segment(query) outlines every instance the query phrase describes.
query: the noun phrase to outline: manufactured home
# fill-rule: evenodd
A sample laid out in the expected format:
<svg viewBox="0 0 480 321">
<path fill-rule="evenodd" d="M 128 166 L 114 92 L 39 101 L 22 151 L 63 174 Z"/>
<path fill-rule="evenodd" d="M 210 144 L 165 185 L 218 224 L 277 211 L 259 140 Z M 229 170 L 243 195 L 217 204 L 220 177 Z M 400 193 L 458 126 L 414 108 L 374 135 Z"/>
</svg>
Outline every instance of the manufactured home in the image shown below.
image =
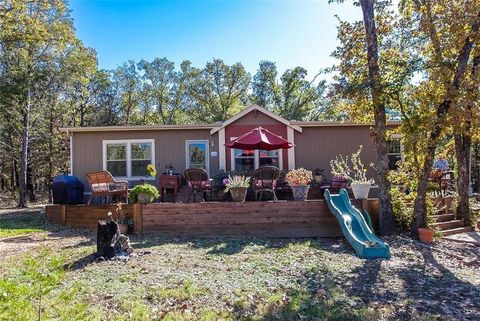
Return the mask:
<svg viewBox="0 0 480 321">
<path fill-rule="evenodd" d="M 134 185 L 141 179 L 155 181 L 157 177 L 145 177 L 146 164 L 155 164 L 159 174 L 170 170 L 180 174 L 189 167 L 200 167 L 205 169 L 210 176 L 216 175 L 220 170 L 242 172 L 250 172 L 263 165 L 272 165 L 284 170 L 302 167 L 312 170 L 319 168 L 324 170 L 325 179 L 330 179 L 330 161 L 340 154 L 349 155 L 358 149 L 359 145 L 364 146 L 361 156 L 365 165 L 375 162 L 374 142 L 370 134 L 372 125 L 347 122 L 332 122 L 320 121 L 304 122 L 287 120 L 257 105 L 252 105 L 223 123 L 194 125 L 123 126 L 62 128 L 70 136 L 71 164 L 71 174 L 78 177 L 86 185 L 86 193 L 89 194 L 86 173 L 101 170 L 107 170 L 117 179 L 129 180 L 129 184 Z M 260 126 L 289 141 L 294 147 L 284 150 L 265 151 L 259 150 L 240 150 L 228 148 L 224 145 L 258 126 Z M 390 140 L 389 145 L 389 157 L 392 168 L 401 156 L 401 146 L 399 140 Z M 368 175 L 375 179 L 376 175 L 373 168 L 368 168 Z M 399 123 L 391 122 L 390 126 L 395 127 Z"/>
</svg>

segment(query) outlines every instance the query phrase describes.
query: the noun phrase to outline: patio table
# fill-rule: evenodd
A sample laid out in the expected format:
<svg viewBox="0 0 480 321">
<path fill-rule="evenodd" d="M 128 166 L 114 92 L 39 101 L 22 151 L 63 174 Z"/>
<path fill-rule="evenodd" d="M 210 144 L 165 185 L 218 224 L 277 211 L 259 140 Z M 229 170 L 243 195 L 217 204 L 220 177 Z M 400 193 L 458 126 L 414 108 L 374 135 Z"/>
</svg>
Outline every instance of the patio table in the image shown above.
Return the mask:
<svg viewBox="0 0 480 321">
<path fill-rule="evenodd" d="M 165 195 L 167 189 L 173 189 L 173 201 L 176 202 L 177 195 L 179 188 L 181 184 L 181 176 L 179 175 L 175 175 L 161 174 L 159 177 L 159 185 L 161 192 L 161 202 L 164 202 L 164 193 Z"/>
</svg>

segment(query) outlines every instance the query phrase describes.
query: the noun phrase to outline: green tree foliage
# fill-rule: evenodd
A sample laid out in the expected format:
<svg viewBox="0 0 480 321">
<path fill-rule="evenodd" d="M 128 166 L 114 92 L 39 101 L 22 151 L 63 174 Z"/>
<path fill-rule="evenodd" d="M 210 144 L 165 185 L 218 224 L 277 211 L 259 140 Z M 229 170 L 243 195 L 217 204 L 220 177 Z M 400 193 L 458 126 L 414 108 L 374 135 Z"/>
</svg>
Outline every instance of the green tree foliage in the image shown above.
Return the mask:
<svg viewBox="0 0 480 321">
<path fill-rule="evenodd" d="M 438 2 L 429 0 L 411 0 L 401 2 L 401 13 L 405 20 L 409 21 L 411 25 L 416 26 L 419 38 L 423 40 L 419 44 L 418 49 L 424 58 L 426 67 L 424 73 L 426 79 L 421 85 L 423 92 L 427 92 L 430 97 L 428 103 L 431 117 L 431 127 L 428 133 L 426 142 L 425 155 L 418 178 L 417 197 L 415 201 L 415 215 L 412 227 L 412 234 L 417 235 L 417 228 L 426 225 L 426 195 L 428 184 L 428 180 L 438 141 L 447 128 L 449 115 L 459 115 L 462 104 L 460 104 L 468 91 L 468 75 L 474 63 L 475 50 L 480 43 L 480 2 L 463 0 Z M 466 128 L 470 126 L 463 126 L 466 122 L 464 117 L 459 117 L 453 126 Z M 468 194 L 464 193 L 461 202 L 468 205 Z"/>
<path fill-rule="evenodd" d="M 280 91 L 281 90 L 279 84 L 277 83 L 278 73 L 276 65 L 274 62 L 266 61 L 261 61 L 259 64 L 259 68 L 257 72 L 253 77 L 252 90 L 252 101 L 257 104 L 268 109 L 272 110 L 275 106 L 276 101 Z"/>
<path fill-rule="evenodd" d="M 285 118 L 291 120 L 317 120 L 321 118 L 325 115 L 327 111 L 332 111 L 331 105 L 332 101 L 326 96 L 327 86 L 325 80 L 317 81 L 321 73 L 314 76 L 312 80 L 307 80 L 307 70 L 301 67 L 296 67 L 290 70 L 285 71 L 283 75 L 278 79 L 278 74 L 275 63 L 267 61 L 263 61 L 259 63 L 259 68 L 253 79 L 251 100 L 259 105 L 267 108 Z"/>
<path fill-rule="evenodd" d="M 68 139 L 57 130 L 62 127 L 89 126 L 211 123 L 226 120 L 253 102 L 265 107 L 288 119 L 305 120 L 342 118 L 341 113 L 332 99 L 324 81 L 318 81 L 319 74 L 310 80 L 304 67 L 297 67 L 287 71 L 280 76 L 274 62 L 262 61 L 258 72 L 253 79 L 241 63 L 229 65 L 219 59 L 214 59 L 201 67 L 195 67 L 187 60 L 177 66 L 166 58 L 156 58 L 151 61 L 129 61 L 112 70 L 99 70 L 95 49 L 85 47 L 76 37 L 71 17 L 65 0 L 7 0 L 0 3 L 0 195 L 7 191 L 19 199 L 19 206 L 27 206 L 27 199 L 35 202 L 38 190 L 47 191 L 54 176 L 69 169 Z"/>
<path fill-rule="evenodd" d="M 26 206 L 26 192 L 29 185 L 35 185 L 33 179 L 37 176 L 30 164 L 35 161 L 33 157 L 37 145 L 31 144 L 40 129 L 34 124 L 41 121 L 40 115 L 44 114 L 47 107 L 57 103 L 57 99 L 65 89 L 64 76 L 70 72 L 73 65 L 68 62 L 77 54 L 82 45 L 75 37 L 72 22 L 65 3 L 61 0 L 37 1 L 23 1 L 13 0 L 0 2 L 0 11 L 2 15 L 0 33 L 0 76 L 1 80 L 0 91 L 1 100 L 0 107 L 3 115 L 9 114 L 11 122 L 4 122 L 6 135 L 13 135 L 21 138 L 9 137 L 6 141 L 16 163 L 12 165 L 17 172 L 19 191 L 19 206 Z"/>
<path fill-rule="evenodd" d="M 191 103 L 189 107 L 192 115 L 198 121 L 206 123 L 210 123 L 226 120 L 243 109 L 248 99 L 248 92 L 251 76 L 240 63 L 229 66 L 219 59 L 214 59 L 213 61 L 206 64 L 205 68 L 201 69 L 193 67 L 187 62 L 183 63 L 182 70 L 186 74 L 188 86 L 188 92 L 191 97 Z"/>
<path fill-rule="evenodd" d="M 165 58 L 160 59 L 156 57 L 151 63 L 143 60 L 138 64 L 140 70 L 144 72 L 143 80 L 144 104 L 145 108 L 149 108 L 146 106 L 151 106 L 154 110 L 154 115 L 149 122 L 145 117 L 142 123 L 146 124 L 153 121 L 153 123 L 169 125 L 176 124 L 183 121 L 185 110 L 188 105 L 187 84 L 187 76 L 181 71 L 176 71 L 174 63 Z"/>
<path fill-rule="evenodd" d="M 140 104 L 141 86 L 140 78 L 136 63 L 134 61 L 130 61 L 114 70 L 112 82 L 118 96 L 119 105 L 119 109 L 122 119 L 123 125 L 129 125 L 136 122 L 132 120 L 138 113 L 138 109 Z"/>
<path fill-rule="evenodd" d="M 460 198 L 458 214 L 468 222 L 468 152 L 472 137 L 479 125 L 474 116 L 478 113 L 478 77 L 475 73 L 475 59 L 478 55 L 479 35 L 478 31 L 480 2 L 476 1 L 459 0 L 453 1 L 403 0 L 396 9 L 390 1 L 360 1 L 363 11 L 367 7 L 374 8 L 377 34 L 379 79 L 375 80 L 371 78 L 372 57 L 368 57 L 368 28 L 363 30 L 368 21 L 352 23 L 341 22 L 339 28 L 340 45 L 333 54 L 341 61 L 337 67 L 339 74 L 337 79 L 341 102 L 350 118 L 363 121 L 372 121 L 375 109 L 375 95 L 388 110 L 400 115 L 402 123 L 399 129 L 404 147 L 406 163 L 402 168 L 408 168 L 409 182 L 416 195 L 412 233 L 416 235 L 417 227 L 426 226 L 426 194 L 430 172 L 437 149 L 450 142 L 455 137 Z M 376 96 L 372 85 L 376 82 L 379 87 Z"/>
</svg>

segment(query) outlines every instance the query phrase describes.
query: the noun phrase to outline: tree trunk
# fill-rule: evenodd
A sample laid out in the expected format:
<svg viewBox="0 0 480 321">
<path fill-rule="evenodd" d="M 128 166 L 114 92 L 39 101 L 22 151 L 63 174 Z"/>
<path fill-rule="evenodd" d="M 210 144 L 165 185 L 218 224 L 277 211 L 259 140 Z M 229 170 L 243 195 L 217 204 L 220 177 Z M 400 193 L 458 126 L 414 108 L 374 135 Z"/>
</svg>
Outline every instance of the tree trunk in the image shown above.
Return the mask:
<svg viewBox="0 0 480 321">
<path fill-rule="evenodd" d="M 31 202 L 35 202 L 37 201 L 36 190 L 36 176 L 34 170 L 31 165 L 32 165 L 29 161 L 27 164 L 27 190 L 29 197 L 29 201 Z"/>
<path fill-rule="evenodd" d="M 10 184 L 11 191 L 15 190 L 17 184 L 16 173 L 16 163 L 14 156 L 15 157 L 13 154 L 12 159 L 13 159 L 12 164 L 11 171 L 10 182 L 11 186 Z"/>
<path fill-rule="evenodd" d="M 464 115 L 465 123 L 465 127 L 462 133 L 458 133 L 454 135 L 456 156 L 458 169 L 457 180 L 457 188 L 459 196 L 459 200 L 456 211 L 457 216 L 463 219 L 466 225 L 470 226 L 472 223 L 469 200 L 470 178 L 471 165 L 470 162 L 470 156 L 472 144 L 471 134 L 472 124 L 472 106 L 470 103 L 466 109 L 466 114 Z M 471 72 L 471 78 L 474 80 L 477 73 L 477 69 L 480 64 L 480 55 L 474 57 Z"/>
<path fill-rule="evenodd" d="M 47 178 L 48 197 L 48 201 L 51 205 L 53 202 L 52 186 L 53 176 L 53 144 L 54 126 L 54 122 L 53 107 L 56 103 L 56 100 L 50 108 L 49 127 L 49 134 L 50 138 L 48 141 L 48 163 L 46 179 Z M 81 127 L 83 127 L 83 122 L 84 120 L 83 115 L 83 111 L 81 111 Z"/>
<path fill-rule="evenodd" d="M 458 217 L 463 219 L 466 225 L 469 226 L 471 225 L 471 219 L 469 201 L 469 188 L 470 158 L 471 138 L 468 129 L 468 133 L 454 135 L 456 156 L 457 164 L 458 168 L 457 181 L 457 187 L 459 199 L 456 211 Z"/>
<path fill-rule="evenodd" d="M 366 33 L 367 51 L 369 78 L 375 122 L 375 143 L 377 154 L 377 162 L 376 167 L 378 176 L 378 180 L 380 205 L 380 234 L 386 235 L 394 233 L 394 221 L 392 211 L 391 198 L 390 191 L 391 185 L 387 178 L 388 172 L 388 159 L 386 133 L 386 116 L 384 100 L 382 89 L 379 65 L 378 44 L 374 8 L 374 0 L 360 0 L 363 14 L 363 19 Z"/>
<path fill-rule="evenodd" d="M 80 127 L 84 127 L 85 125 L 85 108 L 83 102 L 80 106 Z"/>
<path fill-rule="evenodd" d="M 475 171 L 476 172 L 472 173 L 476 179 L 475 181 L 474 190 L 476 193 L 480 193 L 480 144 L 477 143 L 475 146 L 476 146 L 474 155 L 476 155 L 473 158 L 473 162 L 475 165 L 474 167 Z"/>
<path fill-rule="evenodd" d="M 27 189 L 27 172 L 28 160 L 29 138 L 29 130 L 31 102 L 30 101 L 30 88 L 27 88 L 25 104 L 23 114 L 23 128 L 21 142 L 22 149 L 21 152 L 20 164 L 19 195 L 19 202 L 18 207 L 23 208 L 27 207 L 26 199 Z"/>
</svg>

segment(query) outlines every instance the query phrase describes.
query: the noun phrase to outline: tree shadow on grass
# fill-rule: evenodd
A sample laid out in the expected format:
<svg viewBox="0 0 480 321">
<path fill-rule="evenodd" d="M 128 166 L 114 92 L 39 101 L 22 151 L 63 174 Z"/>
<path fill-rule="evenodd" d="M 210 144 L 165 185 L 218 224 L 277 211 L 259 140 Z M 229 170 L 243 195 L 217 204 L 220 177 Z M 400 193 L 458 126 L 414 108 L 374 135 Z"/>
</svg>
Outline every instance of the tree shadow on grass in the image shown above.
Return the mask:
<svg viewBox="0 0 480 321">
<path fill-rule="evenodd" d="M 353 277 L 348 277 L 338 282 L 341 286 L 350 296 L 361 298 L 362 303 L 366 306 L 388 307 L 394 320 L 414 320 L 423 317 L 429 317 L 441 320 L 477 320 L 480 313 L 480 288 L 459 278 L 435 258 L 431 248 L 425 248 L 417 246 L 415 250 L 421 253 L 424 262 L 419 262 L 415 260 L 409 261 L 407 257 L 403 258 L 404 262 L 398 265 L 377 259 L 364 261 L 363 265 L 354 269 L 349 273 Z M 381 273 L 382 264 L 389 266 L 385 272 Z"/>
<path fill-rule="evenodd" d="M 325 297 L 333 299 L 327 302 L 328 309 L 335 311 L 340 315 L 345 312 L 337 304 L 354 304 L 353 314 L 340 319 L 353 320 L 358 317 L 367 319 L 386 308 L 392 320 L 412 320 L 424 318 L 434 318 L 440 320 L 477 320 L 480 313 L 480 288 L 459 278 L 435 258 L 431 248 L 425 248 L 417 246 L 416 250 L 422 254 L 423 262 L 413 261 L 409 263 L 408 258 L 403 258 L 406 262 L 399 265 L 382 259 L 364 260 L 361 266 L 354 268 L 345 275 L 335 272 L 325 265 L 319 264 L 318 268 L 307 272 L 298 283 L 307 288 L 310 298 L 326 293 Z"/>
<path fill-rule="evenodd" d="M 44 232 L 46 229 L 46 220 L 45 215 L 40 214 L 37 212 L 33 213 L 18 213 L 10 215 L 4 215 L 0 216 L 0 238 L 2 238 L 2 241 L 9 242 L 15 242 L 16 239 L 21 240 L 18 237 L 40 232 Z"/>
<path fill-rule="evenodd" d="M 205 249 L 209 255 L 234 255 L 243 251 L 247 247 L 261 247 L 268 250 L 283 249 L 293 246 L 300 245 L 304 245 L 309 247 L 334 253 L 340 253 L 351 252 L 354 254 L 353 249 L 349 248 L 341 239 L 337 238 L 269 238 L 247 237 L 227 237 L 223 236 L 213 237 L 160 236 L 150 234 L 146 234 L 142 236 L 132 236 L 131 240 L 134 248 L 145 249 L 167 245 L 184 245 L 196 249 Z"/>
<path fill-rule="evenodd" d="M 358 298 L 350 296 L 338 283 L 338 274 L 325 264 L 320 262 L 318 266 L 313 267 L 303 273 L 297 281 L 298 287 L 285 290 L 285 292 L 274 293 L 271 297 L 258 303 L 242 302 L 233 305 L 233 311 L 234 314 L 238 320 L 261 320 L 265 321 L 276 320 L 346 320 L 350 321 L 359 320 L 378 320 L 379 316 L 378 312 L 367 308 L 359 302 Z"/>
<path fill-rule="evenodd" d="M 467 233 L 469 236 L 470 237 L 480 244 L 480 233 L 475 231 Z"/>
<path fill-rule="evenodd" d="M 402 278 L 405 285 L 405 292 L 419 311 L 447 316 L 460 320 L 477 320 L 480 313 L 480 288 L 455 276 L 452 272 L 438 261 L 433 254 L 432 248 L 418 248 L 423 257 L 423 264 L 417 263 L 405 268 L 398 270 L 397 274 Z"/>
</svg>

